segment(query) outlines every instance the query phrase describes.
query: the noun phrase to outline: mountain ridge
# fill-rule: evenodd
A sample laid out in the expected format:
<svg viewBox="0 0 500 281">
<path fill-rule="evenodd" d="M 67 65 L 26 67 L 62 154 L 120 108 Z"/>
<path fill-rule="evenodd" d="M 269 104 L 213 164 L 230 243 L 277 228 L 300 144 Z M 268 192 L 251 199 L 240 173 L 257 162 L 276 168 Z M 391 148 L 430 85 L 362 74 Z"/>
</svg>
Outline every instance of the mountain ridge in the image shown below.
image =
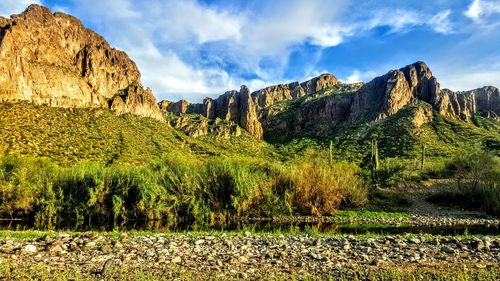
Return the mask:
<svg viewBox="0 0 500 281">
<path fill-rule="evenodd" d="M 489 86 L 467 91 L 455 92 L 448 89 L 441 90 L 440 85 L 427 65 L 422 60 L 396 70 L 391 70 L 386 74 L 375 78 L 367 83 L 343 84 L 331 74 L 325 74 L 301 83 L 296 82 L 271 86 L 253 92 L 249 95 L 249 89 L 243 85 L 240 91 L 229 91 L 215 99 L 206 98 L 203 104 L 190 104 L 184 100 L 174 103 L 163 101 L 170 105 L 163 110 L 177 114 L 189 113 L 200 114 L 208 118 L 219 118 L 235 122 L 258 138 L 265 138 L 265 132 L 271 130 L 276 126 L 291 130 L 323 124 L 328 120 L 330 128 L 334 128 L 342 124 L 346 126 L 383 119 L 393 115 L 406 106 L 421 101 L 430 104 L 436 113 L 469 122 L 474 114 L 481 114 L 490 118 L 498 118 L 500 114 L 500 94 L 498 88 Z M 322 99 L 316 99 L 313 105 L 309 104 L 298 110 L 291 120 L 285 120 L 286 124 L 277 124 L 268 118 L 270 116 L 268 108 L 277 102 L 302 98 L 335 87 L 339 94 L 326 96 Z M 243 108 L 238 107 L 240 103 L 246 104 Z M 240 119 L 241 115 L 246 119 L 243 123 Z M 308 85 L 305 91 L 302 85 Z M 342 93 L 351 93 L 348 95 L 339 95 Z"/>
<path fill-rule="evenodd" d="M 0 102 L 28 101 L 32 103 L 60 107 L 107 108 L 118 114 L 130 113 L 163 121 L 169 121 L 169 115 L 198 114 L 213 120 L 220 119 L 238 124 L 256 138 L 264 140 L 271 131 L 298 132 L 308 130 L 320 135 L 365 122 L 373 122 L 389 118 L 407 106 L 420 102 L 428 103 L 433 110 L 425 109 L 418 113 L 415 122 L 422 124 L 432 120 L 434 113 L 470 122 L 476 113 L 497 120 L 500 115 L 500 94 L 498 88 L 490 86 L 467 91 L 455 92 L 442 88 L 425 62 L 420 61 L 389 72 L 366 83 L 344 84 L 332 74 L 326 73 L 306 81 L 274 85 L 252 92 L 243 84 L 239 90 L 228 91 L 217 98 L 205 98 L 203 102 L 191 104 L 184 100 L 176 102 L 162 101 L 158 103 L 151 89 L 142 87 L 140 70 L 126 53 L 112 48 L 103 37 L 85 27 L 77 18 L 60 12 L 52 13 L 48 8 L 38 5 L 30 5 L 24 12 L 9 19 L 0 17 Z"/>
</svg>

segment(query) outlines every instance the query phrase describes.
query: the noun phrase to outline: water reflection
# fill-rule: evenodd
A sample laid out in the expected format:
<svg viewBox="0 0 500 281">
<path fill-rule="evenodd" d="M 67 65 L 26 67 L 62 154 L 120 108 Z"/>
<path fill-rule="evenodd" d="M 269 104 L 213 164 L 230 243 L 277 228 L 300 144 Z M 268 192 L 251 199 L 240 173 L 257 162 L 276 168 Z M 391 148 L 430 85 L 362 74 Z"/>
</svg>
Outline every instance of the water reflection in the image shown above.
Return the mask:
<svg viewBox="0 0 500 281">
<path fill-rule="evenodd" d="M 369 233 L 387 235 L 403 234 L 407 233 L 420 234 L 445 235 L 461 235 L 465 234 L 476 235 L 496 235 L 500 234 L 500 226 L 474 225 L 438 226 L 400 226 L 373 224 L 348 224 L 324 222 L 284 222 L 262 221 L 246 221 L 232 222 L 220 225 L 207 227 L 180 223 L 174 227 L 171 222 L 163 220 L 135 220 L 133 221 L 126 221 L 119 225 L 111 226 L 106 225 L 96 226 L 87 226 L 71 227 L 71 223 L 62 224 L 57 228 L 61 230 L 86 231 L 109 231 L 114 230 L 127 231 L 131 230 L 146 231 L 185 231 L 194 230 L 245 231 L 281 233 L 319 233 L 342 234 L 365 234 Z M 1 230 L 31 230 L 35 229 L 33 222 L 20 220 L 1 220 L 0 225 Z"/>
</svg>

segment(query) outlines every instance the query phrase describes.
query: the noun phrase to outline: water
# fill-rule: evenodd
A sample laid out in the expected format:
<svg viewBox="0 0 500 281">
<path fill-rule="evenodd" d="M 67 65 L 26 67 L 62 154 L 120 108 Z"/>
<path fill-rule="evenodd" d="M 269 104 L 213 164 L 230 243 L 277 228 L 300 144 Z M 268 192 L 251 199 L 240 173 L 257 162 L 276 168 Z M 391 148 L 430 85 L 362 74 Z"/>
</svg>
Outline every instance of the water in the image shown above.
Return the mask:
<svg viewBox="0 0 500 281">
<path fill-rule="evenodd" d="M 159 220 L 151 221 L 137 221 L 132 221 L 116 226 L 82 226 L 77 228 L 71 227 L 61 227 L 60 230 L 87 231 L 105 231 L 118 230 L 125 231 L 134 230 L 143 231 L 147 230 L 162 231 L 214 230 L 223 231 L 242 231 L 249 230 L 257 232 L 307 233 L 354 234 L 365 234 L 394 235 L 410 233 L 415 234 L 450 235 L 500 235 L 500 225 L 465 225 L 443 226 L 413 226 L 405 225 L 401 226 L 374 224 L 349 224 L 317 222 L 283 222 L 261 221 L 248 221 L 228 224 L 221 226 L 207 228 L 190 226 L 168 227 L 168 222 Z M 0 229 L 5 230 L 31 230 L 35 229 L 32 222 L 20 220 L 0 220 Z"/>
</svg>

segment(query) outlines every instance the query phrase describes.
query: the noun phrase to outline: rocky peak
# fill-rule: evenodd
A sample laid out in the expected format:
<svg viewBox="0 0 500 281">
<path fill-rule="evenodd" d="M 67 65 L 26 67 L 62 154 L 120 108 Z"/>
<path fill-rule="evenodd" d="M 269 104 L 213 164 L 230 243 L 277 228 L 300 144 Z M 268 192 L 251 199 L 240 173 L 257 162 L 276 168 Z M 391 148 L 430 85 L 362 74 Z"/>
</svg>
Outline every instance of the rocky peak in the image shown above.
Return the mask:
<svg viewBox="0 0 500 281">
<path fill-rule="evenodd" d="M 326 73 L 302 83 L 295 82 L 287 84 L 282 84 L 270 86 L 252 93 L 252 97 L 254 101 L 259 107 L 264 108 L 269 106 L 279 101 L 293 99 L 297 98 L 329 88 L 340 83 L 334 75 Z"/>
<path fill-rule="evenodd" d="M 63 13 L 52 13 L 48 8 L 37 5 L 31 5 L 24 12 L 9 19 L 0 18 L 0 101 L 15 101 L 24 100 L 39 104 L 62 107 L 98 107 L 111 108 L 118 113 L 130 113 L 164 120 L 151 90 L 142 88 L 138 67 L 124 52 L 114 49 L 99 35 L 88 29 L 76 18 Z"/>
</svg>

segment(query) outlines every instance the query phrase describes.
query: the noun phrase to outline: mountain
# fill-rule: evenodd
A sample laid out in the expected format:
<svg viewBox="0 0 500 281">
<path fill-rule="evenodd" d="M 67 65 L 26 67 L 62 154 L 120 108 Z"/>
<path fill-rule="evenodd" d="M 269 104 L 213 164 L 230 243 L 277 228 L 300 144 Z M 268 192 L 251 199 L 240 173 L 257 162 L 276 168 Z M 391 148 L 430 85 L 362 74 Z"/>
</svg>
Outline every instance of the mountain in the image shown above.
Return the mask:
<svg viewBox="0 0 500 281">
<path fill-rule="evenodd" d="M 142 86 L 139 71 L 136 65 L 124 52 L 114 49 L 99 35 L 83 26 L 79 20 L 69 15 L 59 12 L 54 14 L 47 8 L 37 5 L 31 5 L 24 12 L 9 19 L 0 17 L 0 101 L 25 101 L 59 107 L 109 108 L 118 113 L 130 113 L 162 120 L 163 118 L 152 91 Z"/>
<path fill-rule="evenodd" d="M 420 116 L 428 116 L 427 121 L 422 119 L 418 122 L 428 122 L 434 113 L 469 122 L 475 114 L 497 119 L 500 115 L 500 94 L 497 88 L 490 86 L 463 92 L 456 92 L 446 89 L 441 90 L 440 85 L 425 62 L 417 62 L 397 70 L 393 70 L 367 83 L 343 84 L 330 74 L 326 74 L 302 83 L 295 83 L 272 86 L 252 93 L 244 86 L 239 91 L 230 91 L 214 100 L 206 98 L 203 104 L 189 104 L 185 101 L 174 103 L 166 110 L 175 114 L 190 113 L 201 114 L 209 118 L 219 118 L 234 121 L 258 138 L 262 138 L 274 133 L 278 130 L 282 133 L 293 132 L 299 133 L 305 129 L 316 132 L 320 135 L 366 122 L 382 120 L 394 115 L 407 106 L 421 102 L 431 105 L 430 112 L 420 112 Z M 300 106 L 285 107 L 282 102 L 300 104 Z"/>
<path fill-rule="evenodd" d="M 221 155 L 269 158 L 285 160 L 310 147 L 323 148 L 333 141 L 336 154 L 359 162 L 368 155 L 365 148 L 372 138 L 379 140 L 381 157 L 413 157 L 423 144 L 427 144 L 429 154 L 437 156 L 449 155 L 460 148 L 476 145 L 500 152 L 500 94 L 497 88 L 490 86 L 463 92 L 455 92 L 442 88 L 425 62 L 418 62 L 389 72 L 366 83 L 344 84 L 333 75 L 327 73 L 301 83 L 296 82 L 271 86 L 253 92 L 244 85 L 238 90 L 229 91 L 215 99 L 207 98 L 201 103 L 162 101 L 158 104 L 151 90 L 143 87 L 138 67 L 125 53 L 112 48 L 101 36 L 83 26 L 79 20 L 63 13 L 51 13 L 48 8 L 32 4 L 24 12 L 9 19 L 0 18 L 0 120 L 0 154 L 16 154 L 52 157 L 66 163 L 87 160 L 109 163 L 118 162 L 144 162 L 176 150 L 194 157 Z"/>
</svg>

